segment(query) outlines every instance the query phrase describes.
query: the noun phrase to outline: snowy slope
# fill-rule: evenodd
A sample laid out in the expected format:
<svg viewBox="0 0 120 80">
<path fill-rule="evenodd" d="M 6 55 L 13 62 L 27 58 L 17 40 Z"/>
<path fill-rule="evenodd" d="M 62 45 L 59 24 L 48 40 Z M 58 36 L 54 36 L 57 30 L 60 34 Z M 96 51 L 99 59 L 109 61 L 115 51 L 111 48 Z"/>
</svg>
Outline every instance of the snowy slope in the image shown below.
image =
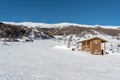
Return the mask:
<svg viewBox="0 0 120 80">
<path fill-rule="evenodd" d="M 61 27 L 71 25 L 78 25 L 80 24 L 70 23 L 62 23 L 54 24 L 40 23 L 26 22 L 17 23 L 13 22 L 2 22 L 6 24 L 20 25 L 31 27 L 35 27 L 48 28 L 57 27 Z"/>
<path fill-rule="evenodd" d="M 96 25 L 87 25 L 83 24 L 69 23 L 65 22 L 63 23 L 49 24 L 45 23 L 41 23 L 29 22 L 23 22 L 19 23 L 13 22 L 8 22 L 2 21 L 3 23 L 17 25 L 21 25 L 31 27 L 37 27 L 46 28 L 59 27 L 68 26 L 72 25 L 82 27 L 98 27 L 99 26 L 105 28 L 111 28 L 115 29 L 120 28 L 120 26 L 110 26 Z"/>
<path fill-rule="evenodd" d="M 9 43 L 5 43 L 1 42 L 0 45 L 0 80 L 120 80 L 120 76 L 119 78 L 120 72 L 120 55 L 107 55 L 101 56 L 93 55 L 83 52 L 74 51 L 68 50 L 59 49 L 54 47 L 56 44 L 56 42 L 51 40 L 41 40 L 31 43 Z"/>
</svg>

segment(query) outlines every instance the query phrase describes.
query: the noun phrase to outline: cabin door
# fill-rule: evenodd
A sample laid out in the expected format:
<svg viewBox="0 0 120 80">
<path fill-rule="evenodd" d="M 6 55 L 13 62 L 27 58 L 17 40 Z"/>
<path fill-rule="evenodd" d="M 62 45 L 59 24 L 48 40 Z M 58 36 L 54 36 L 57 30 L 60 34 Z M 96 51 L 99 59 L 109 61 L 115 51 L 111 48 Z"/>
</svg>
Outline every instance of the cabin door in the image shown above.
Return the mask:
<svg viewBox="0 0 120 80">
<path fill-rule="evenodd" d="M 95 54 L 101 54 L 101 43 L 99 42 L 92 42 L 92 53 Z"/>
</svg>

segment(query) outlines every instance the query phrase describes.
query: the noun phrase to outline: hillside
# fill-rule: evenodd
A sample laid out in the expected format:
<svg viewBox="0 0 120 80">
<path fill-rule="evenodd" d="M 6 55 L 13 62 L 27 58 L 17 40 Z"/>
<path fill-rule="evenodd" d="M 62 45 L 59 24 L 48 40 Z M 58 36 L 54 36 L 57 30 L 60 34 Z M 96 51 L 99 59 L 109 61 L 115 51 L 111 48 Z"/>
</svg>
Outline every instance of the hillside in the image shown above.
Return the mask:
<svg viewBox="0 0 120 80">
<path fill-rule="evenodd" d="M 74 34 L 78 36 L 80 35 L 84 35 L 82 36 L 89 34 L 96 35 L 98 33 L 105 35 L 115 36 L 119 36 L 120 32 L 120 29 L 114 29 L 110 28 L 112 29 L 108 28 L 96 27 L 95 28 L 91 27 L 85 27 L 71 26 L 64 26 L 66 27 L 58 28 L 60 27 L 56 28 L 48 28 L 50 29 L 46 28 L 38 28 L 40 27 L 36 28 L 40 31 L 47 32 L 53 35 L 64 35 L 64 32 L 67 36 L 68 35 Z"/>
<path fill-rule="evenodd" d="M 89 34 L 92 35 L 103 34 L 101 35 L 111 36 L 111 38 L 120 40 L 120 26 L 105 26 L 93 25 L 95 26 L 88 25 L 84 25 L 72 23 L 65 23 L 53 24 L 37 23 L 27 22 L 19 23 L 9 22 L 5 22 L 3 23 L 7 26 L 8 25 L 10 25 L 18 27 L 22 26 L 23 28 L 23 26 L 27 27 L 27 34 L 30 34 L 31 31 L 38 30 L 36 31 L 40 33 L 41 32 L 42 32 L 52 37 L 57 35 L 61 36 L 66 34 L 67 35 L 75 35 L 77 37 L 84 37 Z"/>
<path fill-rule="evenodd" d="M 26 39 L 30 40 L 35 39 L 46 39 L 55 38 L 51 35 L 49 35 L 44 33 L 37 30 L 35 29 L 37 28 L 29 28 L 28 26 L 18 25 L 14 25 L 10 24 L 0 23 L 0 38 L 4 38 L 5 40 L 3 41 L 19 41 L 16 39 Z"/>
</svg>

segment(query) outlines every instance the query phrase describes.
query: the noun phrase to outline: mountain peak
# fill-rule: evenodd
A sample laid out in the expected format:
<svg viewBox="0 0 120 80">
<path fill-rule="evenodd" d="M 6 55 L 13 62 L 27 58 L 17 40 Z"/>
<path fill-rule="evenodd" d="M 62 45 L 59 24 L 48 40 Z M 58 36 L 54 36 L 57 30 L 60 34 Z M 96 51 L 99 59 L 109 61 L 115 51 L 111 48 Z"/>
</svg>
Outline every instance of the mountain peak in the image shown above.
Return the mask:
<svg viewBox="0 0 120 80">
<path fill-rule="evenodd" d="M 120 26 L 107 26 L 109 25 L 105 26 L 96 24 L 98 25 L 91 25 L 81 24 L 73 23 L 65 22 L 52 24 L 44 23 L 30 22 L 18 22 L 20 23 L 16 22 L 8 22 L 2 21 L 3 23 L 8 24 L 17 25 L 21 25 L 31 27 L 36 27 L 47 28 L 60 27 L 69 26 L 73 25 L 71 26 L 84 27 L 98 27 L 109 28 L 118 29 Z"/>
</svg>

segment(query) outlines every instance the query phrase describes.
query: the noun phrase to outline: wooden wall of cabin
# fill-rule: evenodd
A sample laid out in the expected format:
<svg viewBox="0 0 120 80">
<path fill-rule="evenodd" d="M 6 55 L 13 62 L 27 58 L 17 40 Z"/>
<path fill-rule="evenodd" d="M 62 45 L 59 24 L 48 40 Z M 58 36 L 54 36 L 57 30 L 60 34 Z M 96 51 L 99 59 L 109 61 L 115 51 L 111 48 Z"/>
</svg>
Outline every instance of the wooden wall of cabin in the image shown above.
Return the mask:
<svg viewBox="0 0 120 80">
<path fill-rule="evenodd" d="M 90 42 L 88 41 L 84 42 L 82 42 L 82 46 L 81 50 L 84 51 L 90 51 Z"/>
<path fill-rule="evenodd" d="M 96 39 L 91 41 L 90 42 L 90 50 L 92 54 L 96 54 L 94 53 L 99 54 L 101 55 L 102 54 L 101 47 L 101 40 L 100 39 Z"/>
<path fill-rule="evenodd" d="M 86 43 L 82 42 L 82 46 L 81 50 L 84 51 L 85 49 L 85 44 Z"/>
</svg>

